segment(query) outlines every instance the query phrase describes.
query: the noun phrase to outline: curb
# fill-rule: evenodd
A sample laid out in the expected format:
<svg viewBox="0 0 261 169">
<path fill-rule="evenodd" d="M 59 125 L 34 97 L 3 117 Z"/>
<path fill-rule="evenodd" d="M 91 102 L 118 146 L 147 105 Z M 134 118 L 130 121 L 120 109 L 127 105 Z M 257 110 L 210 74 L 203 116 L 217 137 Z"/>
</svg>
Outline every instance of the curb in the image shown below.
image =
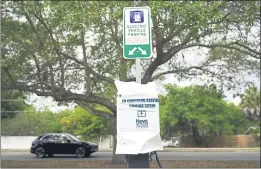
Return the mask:
<svg viewBox="0 0 261 169">
<path fill-rule="evenodd" d="M 260 148 L 166 148 L 166 149 L 157 152 L 260 152 Z M 30 150 L 28 149 L 1 149 L 1 152 L 30 152 Z M 102 149 L 97 152 L 112 152 L 112 149 Z"/>
</svg>

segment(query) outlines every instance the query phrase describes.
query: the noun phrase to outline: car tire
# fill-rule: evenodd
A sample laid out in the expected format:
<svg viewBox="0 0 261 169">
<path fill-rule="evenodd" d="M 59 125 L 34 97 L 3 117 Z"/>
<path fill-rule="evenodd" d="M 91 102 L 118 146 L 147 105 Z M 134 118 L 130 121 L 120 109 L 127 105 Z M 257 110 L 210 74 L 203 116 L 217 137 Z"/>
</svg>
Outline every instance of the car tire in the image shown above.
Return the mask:
<svg viewBox="0 0 261 169">
<path fill-rule="evenodd" d="M 84 158 L 86 155 L 86 150 L 82 147 L 78 147 L 76 150 L 76 157 L 80 158 Z"/>
<path fill-rule="evenodd" d="M 38 147 L 35 152 L 36 157 L 39 158 L 44 158 L 46 155 L 46 153 L 43 147 Z"/>
</svg>

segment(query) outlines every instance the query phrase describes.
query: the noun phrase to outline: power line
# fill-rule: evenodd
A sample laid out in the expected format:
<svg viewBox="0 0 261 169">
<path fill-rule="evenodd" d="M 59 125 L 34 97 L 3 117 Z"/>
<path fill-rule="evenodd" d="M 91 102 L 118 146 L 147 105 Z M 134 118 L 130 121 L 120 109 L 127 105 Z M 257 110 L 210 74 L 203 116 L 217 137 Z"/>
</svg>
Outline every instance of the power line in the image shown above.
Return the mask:
<svg viewBox="0 0 261 169">
<path fill-rule="evenodd" d="M 11 113 L 14 112 L 14 113 L 18 112 L 16 113 L 21 112 L 31 112 L 32 113 L 36 111 L 0 111 L 2 112 L 6 112 L 9 113 L 7 112 Z"/>
<path fill-rule="evenodd" d="M 4 102 L 12 101 L 16 102 L 15 101 L 19 102 L 17 101 L 25 101 L 23 100 L 0 100 Z"/>
</svg>

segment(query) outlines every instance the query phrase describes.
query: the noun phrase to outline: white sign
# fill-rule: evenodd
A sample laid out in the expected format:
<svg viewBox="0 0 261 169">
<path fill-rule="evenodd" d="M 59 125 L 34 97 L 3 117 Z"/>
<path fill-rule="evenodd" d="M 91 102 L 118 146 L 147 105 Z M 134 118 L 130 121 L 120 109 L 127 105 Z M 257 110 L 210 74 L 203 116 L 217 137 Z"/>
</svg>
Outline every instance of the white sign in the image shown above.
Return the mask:
<svg viewBox="0 0 261 169">
<path fill-rule="evenodd" d="M 123 54 L 124 58 L 128 59 L 145 58 L 150 58 L 152 55 L 152 49 L 151 28 L 151 17 L 150 8 L 148 7 L 125 7 L 123 10 Z"/>
<path fill-rule="evenodd" d="M 147 84 L 141 84 L 134 82 L 127 82 L 115 81 L 116 86 L 118 91 L 117 104 L 117 141 L 116 154 L 135 154 L 146 153 L 158 150 L 163 150 L 161 137 L 160 136 L 159 106 L 159 101 L 155 83 L 151 82 Z"/>
</svg>

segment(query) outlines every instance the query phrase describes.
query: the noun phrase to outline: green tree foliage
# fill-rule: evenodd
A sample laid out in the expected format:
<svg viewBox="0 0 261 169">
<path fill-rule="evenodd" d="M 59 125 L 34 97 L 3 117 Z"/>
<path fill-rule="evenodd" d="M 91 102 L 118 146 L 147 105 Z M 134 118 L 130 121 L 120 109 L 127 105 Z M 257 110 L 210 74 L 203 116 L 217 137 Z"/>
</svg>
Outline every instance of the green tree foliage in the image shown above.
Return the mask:
<svg viewBox="0 0 261 169">
<path fill-rule="evenodd" d="M 190 86 L 182 88 L 178 87 L 175 85 L 167 85 L 166 89 L 168 93 L 166 96 L 161 96 L 161 105 L 160 109 L 161 115 L 161 133 L 163 137 L 168 137 L 180 132 L 182 135 L 191 134 L 199 146 L 201 142 L 201 137 L 204 135 L 221 135 L 242 134 L 251 124 L 246 118 L 244 114 L 239 107 L 237 107 L 232 103 L 227 103 L 222 99 L 222 95 L 213 85 L 209 87 L 205 86 Z"/>
<path fill-rule="evenodd" d="M 108 125 L 108 119 L 95 116 L 84 109 L 80 107 L 75 108 L 75 110 L 64 110 L 56 113 L 49 111 L 51 110 L 46 109 L 42 111 L 36 111 L 34 107 L 26 107 L 23 111 L 13 118 L 11 119 L 6 119 L 2 120 L 2 135 L 21 136 L 27 136 L 29 135 L 34 136 L 45 133 L 49 133 L 56 132 L 60 133 L 62 132 L 69 133 L 74 135 L 81 136 L 83 139 L 88 140 L 96 141 L 102 136 L 111 134 L 111 127 L 113 126 Z"/>
<path fill-rule="evenodd" d="M 29 106 L 31 107 L 27 107 L 21 111 L 24 111 L 20 113 L 15 116 L 14 118 L 10 119 L 6 119 L 1 121 L 1 131 L 2 135 L 6 135 L 21 136 L 35 135 L 39 133 L 37 133 L 38 126 L 41 127 L 41 122 L 39 118 L 38 118 L 36 114 L 36 110 L 33 107 Z"/>
<path fill-rule="evenodd" d="M 66 110 L 58 113 L 54 113 L 47 109 L 42 111 L 37 111 L 34 107 L 30 106 L 27 106 L 26 108 L 21 111 L 18 115 L 11 119 L 3 119 L 2 122 L 2 127 L 1 125 L 2 133 L 3 135 L 22 136 L 26 136 L 30 135 L 33 136 L 38 135 L 43 133 L 54 132 L 62 132 L 62 126 L 60 123 L 60 119 L 64 117 L 69 115 L 70 112 Z"/>
<path fill-rule="evenodd" d="M 249 117 L 254 119 L 260 122 L 260 90 L 256 88 L 258 87 L 253 86 L 249 86 L 241 96 L 241 101 L 240 106 L 243 110 Z"/>
<path fill-rule="evenodd" d="M 116 115 L 114 78 L 124 81 L 135 81 L 130 70 L 134 64 L 133 60 L 123 60 L 122 55 L 122 32 L 122 9 L 126 6 L 132 6 L 134 2 L 78 1 L 74 2 L 40 1 L 6 1 L 1 3 L 2 21 L 2 48 L 3 52 L 2 59 L 3 64 L 1 68 L 3 73 L 2 89 L 15 89 L 35 93 L 40 96 L 50 96 L 59 101 L 69 102 L 73 101 L 86 109 L 90 103 L 98 104 L 107 108 Z M 152 8 L 153 32 L 153 44 L 157 54 L 149 60 L 144 61 L 144 75 L 141 80 L 143 84 L 167 74 L 172 73 L 181 78 L 187 78 L 192 75 L 206 74 L 218 78 L 227 78 L 231 84 L 233 75 L 223 76 L 227 73 L 238 73 L 241 69 L 249 70 L 249 64 L 241 64 L 240 70 L 237 70 L 238 65 L 228 64 L 229 60 L 236 56 L 243 60 L 260 59 L 258 50 L 259 46 L 258 38 L 246 39 L 246 35 L 252 29 L 259 29 L 259 2 L 234 3 L 219 1 L 207 2 L 182 2 L 176 1 L 164 3 L 152 0 L 148 5 Z M 195 47 L 210 49 L 205 59 L 201 64 L 192 66 L 179 56 L 185 49 L 198 49 Z M 221 58 L 215 55 L 213 50 L 229 50 L 228 55 Z M 88 109 L 94 114 L 104 116 L 111 119 L 116 117 L 107 113 Z M 168 67 L 168 71 L 161 71 L 157 68 L 164 64 Z M 143 5 L 148 2 L 137 2 L 138 6 Z M 83 89 L 80 94 L 73 91 Z M 251 62 L 258 65 L 258 60 Z M 240 60 L 236 57 L 233 62 Z M 216 71 L 211 68 L 218 67 Z M 233 32 L 235 36 L 229 36 Z"/>
<path fill-rule="evenodd" d="M 93 114 L 105 117 L 114 121 L 114 127 L 117 111 L 115 103 L 116 91 L 113 80 L 118 79 L 122 81 L 135 81 L 132 71 L 135 65 L 133 60 L 125 60 L 122 56 L 122 7 L 133 6 L 132 1 L 49 1 L 2 1 L 1 6 L 2 39 L 1 46 L 2 62 L 1 89 L 6 90 L 14 89 L 34 93 L 40 96 L 50 96 L 60 102 L 74 102 Z M 150 59 L 142 61 L 143 70 L 142 83 L 146 83 L 160 78 L 167 74 L 173 74 L 174 77 L 179 79 L 205 75 L 208 80 L 218 79 L 225 82 L 229 85 L 236 83 L 239 79 L 233 78 L 239 74 L 246 71 L 253 73 L 258 66 L 260 57 L 258 35 L 260 31 L 260 3 L 252 1 L 242 2 L 234 2 L 218 1 L 204 2 L 170 1 L 162 3 L 161 1 L 136 1 L 137 6 L 149 5 L 151 7 L 153 27 L 153 46 L 156 54 Z M 200 49 L 206 49 L 208 55 L 197 65 L 193 65 L 182 54 L 187 48 L 196 51 Z M 89 104 L 95 104 L 105 107 L 110 111 L 97 110 Z M 256 32 L 249 33 L 253 28 Z M 117 158 L 113 156 L 115 164 Z M 247 37 L 252 34 L 252 38 Z M 116 130 L 113 135 L 116 136 Z"/>
<path fill-rule="evenodd" d="M 47 109 L 45 110 L 34 113 L 38 117 L 39 121 L 37 129 L 37 133 L 41 133 L 56 132 L 63 132 L 62 128 L 62 124 L 60 122 L 61 119 L 70 115 L 71 111 L 72 110 L 65 110 L 55 113 Z"/>
<path fill-rule="evenodd" d="M 101 136 L 106 135 L 108 134 L 106 126 L 107 120 L 106 118 L 102 118 L 94 115 L 90 113 L 81 107 L 77 107 L 69 116 L 63 117 L 60 121 L 62 125 L 62 129 L 64 132 L 68 132 L 77 136 L 81 136 L 83 139 L 97 141 Z"/>
<path fill-rule="evenodd" d="M 26 95 L 21 92 L 17 91 L 12 91 L 8 90 L 10 91 L 1 91 L 1 119 L 13 118 L 18 113 L 23 110 L 26 106 L 30 106 L 25 102 L 26 97 L 24 96 Z"/>
</svg>

